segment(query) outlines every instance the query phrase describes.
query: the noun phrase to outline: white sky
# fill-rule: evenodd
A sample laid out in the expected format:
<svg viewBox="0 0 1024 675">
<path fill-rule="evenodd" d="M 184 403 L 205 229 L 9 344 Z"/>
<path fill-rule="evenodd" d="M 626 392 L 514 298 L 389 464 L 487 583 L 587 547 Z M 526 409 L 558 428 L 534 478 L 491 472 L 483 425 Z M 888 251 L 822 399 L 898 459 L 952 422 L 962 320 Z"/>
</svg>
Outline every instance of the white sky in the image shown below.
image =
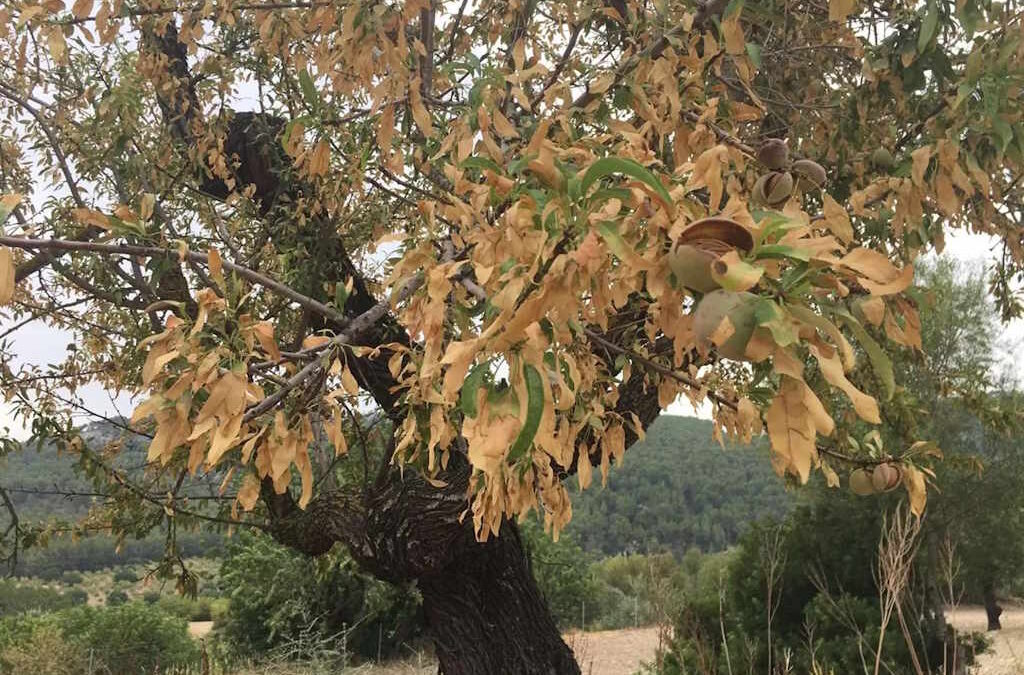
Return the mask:
<svg viewBox="0 0 1024 675">
<path fill-rule="evenodd" d="M 38 322 L 26 326 L 12 335 L 14 349 L 20 362 L 41 365 L 63 361 L 70 338 L 68 334 L 48 328 Z M 947 237 L 946 254 L 965 263 L 983 263 L 990 260 L 995 240 L 983 235 L 958 234 Z M 106 415 L 130 415 L 132 408 L 128 395 L 122 395 L 112 400 L 110 395 L 99 386 L 92 386 L 78 391 L 88 408 Z M 1002 365 L 1014 373 L 1024 374 L 1024 364 L 1014 359 L 1012 345 L 1024 342 L 1024 321 L 1018 320 L 1008 325 L 1000 343 L 1003 350 Z M 15 420 L 11 414 L 11 406 L 0 403 L 0 434 L 5 427 L 9 429 L 9 435 L 18 439 L 27 438 L 28 434 L 22 420 Z M 696 416 L 703 418 L 710 418 L 710 406 L 705 404 L 696 410 L 687 400 L 681 399 L 666 409 L 666 414 Z M 11 323 L 7 320 L 0 319 L 0 330 Z"/>
</svg>

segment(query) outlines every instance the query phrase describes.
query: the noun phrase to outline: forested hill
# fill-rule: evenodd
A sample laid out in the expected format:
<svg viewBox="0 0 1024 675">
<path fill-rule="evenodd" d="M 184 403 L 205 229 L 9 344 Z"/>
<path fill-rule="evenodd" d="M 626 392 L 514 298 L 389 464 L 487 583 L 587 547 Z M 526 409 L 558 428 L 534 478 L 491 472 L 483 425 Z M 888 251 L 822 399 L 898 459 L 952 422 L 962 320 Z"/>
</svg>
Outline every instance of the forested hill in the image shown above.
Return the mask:
<svg viewBox="0 0 1024 675">
<path fill-rule="evenodd" d="M 720 550 L 734 543 L 747 525 L 755 520 L 784 513 L 793 499 L 770 468 L 766 442 L 756 442 L 752 447 L 729 445 L 724 449 L 712 438 L 711 422 L 694 418 L 662 415 L 649 429 L 645 440 L 626 452 L 624 467 L 611 469 L 607 486 L 602 489 L 599 482 L 581 494 L 576 492 L 575 481 L 571 481 L 574 515 L 568 529 L 587 551 L 607 555 L 625 552 L 654 552 L 671 551 L 680 557 L 690 546 L 706 551 Z"/>
<path fill-rule="evenodd" d="M 626 552 L 673 552 L 680 556 L 693 546 L 708 552 L 731 546 L 751 520 L 783 514 L 791 500 L 770 467 L 765 443 L 755 443 L 752 447 L 728 446 L 723 450 L 711 437 L 711 422 L 694 418 L 662 415 L 651 427 L 645 440 L 626 453 L 624 467 L 611 469 L 608 484 L 604 489 L 599 482 L 580 495 L 572 479 L 574 518 L 567 529 L 586 550 L 602 556 Z M 74 518 L 87 510 L 92 497 L 63 497 L 61 491 L 90 493 L 91 485 L 73 472 L 73 457 L 61 456 L 50 446 L 39 450 L 27 448 L 0 460 L 0 485 L 16 489 L 11 494 L 23 516 L 29 519 Z M 145 460 L 145 444 L 137 440 L 127 445 L 117 464 L 130 471 L 140 469 Z M 106 424 L 92 424 L 84 432 L 102 446 L 102 440 L 121 435 Z"/>
</svg>

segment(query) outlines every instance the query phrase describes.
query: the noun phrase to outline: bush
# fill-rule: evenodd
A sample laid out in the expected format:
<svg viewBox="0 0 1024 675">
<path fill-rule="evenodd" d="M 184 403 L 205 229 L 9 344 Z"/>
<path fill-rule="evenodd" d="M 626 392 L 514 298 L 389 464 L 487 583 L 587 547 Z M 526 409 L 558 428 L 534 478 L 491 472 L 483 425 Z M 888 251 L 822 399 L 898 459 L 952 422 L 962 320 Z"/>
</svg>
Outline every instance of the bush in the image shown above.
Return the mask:
<svg viewBox="0 0 1024 675">
<path fill-rule="evenodd" d="M 5 669 L 11 673 L 32 673 L 38 675 L 89 675 L 89 655 L 87 650 L 77 643 L 66 640 L 58 628 L 53 625 L 46 624 L 41 626 L 22 643 L 10 646 L 0 652 L 0 670 Z"/>
<path fill-rule="evenodd" d="M 556 544 L 535 520 L 529 519 L 520 524 L 520 531 L 534 577 L 543 596 L 556 622 L 561 628 L 578 627 L 586 614 L 592 617 L 586 620 L 589 626 L 597 615 L 599 590 L 597 582 L 589 566 L 589 560 L 572 535 L 564 533 Z"/>
<path fill-rule="evenodd" d="M 194 599 L 177 595 L 159 595 L 155 602 L 163 611 L 190 621 L 211 621 L 211 598 L 203 597 Z"/>
<path fill-rule="evenodd" d="M 783 523 L 767 522 L 752 527 L 729 557 L 706 559 L 685 592 L 686 601 L 677 613 L 673 640 L 660 672 L 666 675 L 688 672 L 719 673 L 728 669 L 724 649 L 728 648 L 731 668 L 736 672 L 767 672 L 769 660 L 777 664 L 785 652 L 795 672 L 863 672 L 862 653 L 872 662 L 880 635 L 878 590 L 873 572 L 885 509 L 896 507 L 897 496 L 860 499 L 846 493 L 817 489 L 806 495 L 803 502 Z M 942 663 L 947 634 L 935 594 L 926 586 L 935 580 L 924 555 L 918 556 L 912 584 L 903 598 L 915 608 L 906 614 L 916 654 L 922 662 Z M 887 673 L 906 675 L 915 672 L 910 651 L 895 617 L 887 628 L 882 651 Z M 776 571 L 771 604 L 777 604 L 772 621 L 771 654 L 767 637 L 768 571 L 774 564 Z M 813 649 L 808 644 L 808 630 L 813 633 Z M 970 650 L 962 647 L 959 654 L 969 658 Z M 726 634 L 726 645 L 721 642 L 722 629 Z"/>
<path fill-rule="evenodd" d="M 130 568 L 123 567 L 116 570 L 113 575 L 113 580 L 116 582 L 125 582 L 134 583 L 138 582 L 139 578 L 135 571 Z"/>
<path fill-rule="evenodd" d="M 229 599 L 229 605 L 218 626 L 229 651 L 246 656 L 262 654 L 297 641 L 310 642 L 310 635 L 331 636 L 347 628 L 347 649 L 363 656 L 376 657 L 379 637 L 383 656 L 395 653 L 419 632 L 419 601 L 415 591 L 386 584 L 358 571 L 346 553 L 336 553 L 313 560 L 276 543 L 267 536 L 243 532 L 228 548 L 220 572 L 221 585 Z"/>
<path fill-rule="evenodd" d="M 112 607 L 122 605 L 128 602 L 129 599 L 127 594 L 123 591 L 119 590 L 114 590 L 109 593 L 106 600 L 106 605 Z"/>
<path fill-rule="evenodd" d="M 197 647 L 188 634 L 186 621 L 168 614 L 153 606 L 133 602 L 113 607 L 78 607 L 43 615 L 27 615 L 0 621 L 0 671 L 13 675 L 17 673 L 39 673 L 44 675 L 77 675 L 85 670 L 74 670 L 76 664 L 84 666 L 89 660 L 82 656 L 92 654 L 92 671 L 129 675 L 191 663 L 198 657 Z M 59 654 L 62 660 L 50 659 L 51 652 Z M 48 649 L 59 642 L 60 648 Z"/>
<path fill-rule="evenodd" d="M 82 584 L 84 581 L 84 577 L 81 573 L 72 571 L 66 571 L 61 574 L 60 581 L 65 585 L 72 586 Z"/>
<path fill-rule="evenodd" d="M 87 593 L 78 589 L 65 592 L 18 583 L 12 580 L 0 580 L 0 617 L 13 615 L 29 611 L 47 612 L 71 607 L 75 605 L 84 603 L 87 599 Z"/>
</svg>

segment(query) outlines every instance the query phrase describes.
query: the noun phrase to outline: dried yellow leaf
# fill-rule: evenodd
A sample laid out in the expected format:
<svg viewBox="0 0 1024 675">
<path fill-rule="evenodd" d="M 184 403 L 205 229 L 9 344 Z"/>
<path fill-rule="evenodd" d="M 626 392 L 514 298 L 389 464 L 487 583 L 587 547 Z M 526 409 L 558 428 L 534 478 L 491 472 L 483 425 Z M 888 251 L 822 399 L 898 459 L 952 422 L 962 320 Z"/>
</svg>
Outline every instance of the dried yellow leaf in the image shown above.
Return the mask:
<svg viewBox="0 0 1024 675">
<path fill-rule="evenodd" d="M 880 424 L 881 420 L 877 400 L 859 390 L 848 380 L 838 357 L 834 354 L 830 356 L 824 354 L 817 347 L 810 345 L 809 350 L 817 359 L 822 373 L 826 380 L 833 386 L 843 391 L 851 401 L 857 414 L 866 421 L 873 424 Z"/>
<path fill-rule="evenodd" d="M 10 303 L 13 297 L 15 286 L 15 280 L 16 272 L 11 249 L 7 247 L 0 247 L 0 306 Z"/>
<path fill-rule="evenodd" d="M 246 475 L 237 496 L 238 501 L 245 511 L 251 511 L 255 506 L 259 498 L 260 492 L 260 484 L 258 478 L 251 473 Z"/>
</svg>

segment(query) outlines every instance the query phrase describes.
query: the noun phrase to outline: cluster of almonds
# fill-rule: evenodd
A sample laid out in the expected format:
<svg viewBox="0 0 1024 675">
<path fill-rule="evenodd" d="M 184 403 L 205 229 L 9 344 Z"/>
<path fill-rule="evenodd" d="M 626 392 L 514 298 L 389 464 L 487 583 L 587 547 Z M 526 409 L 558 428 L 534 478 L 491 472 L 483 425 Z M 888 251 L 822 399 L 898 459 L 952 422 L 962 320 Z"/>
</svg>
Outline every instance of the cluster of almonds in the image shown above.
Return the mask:
<svg viewBox="0 0 1024 675">
<path fill-rule="evenodd" d="M 871 468 L 860 468 L 853 471 L 850 475 L 850 490 L 856 494 L 863 496 L 890 491 L 898 486 L 902 481 L 902 470 L 898 464 L 883 463 Z"/>
<path fill-rule="evenodd" d="M 756 181 L 752 190 L 752 200 L 761 205 L 773 207 L 786 203 L 796 187 L 805 191 L 812 189 L 819 190 L 823 188 L 827 179 L 825 169 L 814 160 L 802 159 L 790 162 L 788 143 L 781 139 L 767 139 L 757 151 L 757 160 L 770 170 Z"/>
<path fill-rule="evenodd" d="M 721 288 L 715 272 L 722 264 L 719 259 L 733 250 L 742 255 L 748 253 L 753 247 L 754 241 L 750 231 L 735 221 L 722 217 L 709 217 L 693 223 L 680 234 L 666 259 L 677 286 L 702 294 L 693 313 L 693 329 L 698 342 L 710 346 L 711 337 L 725 318 L 729 317 L 734 333 L 717 347 L 717 352 L 723 357 L 735 360 L 745 360 L 745 350 L 757 326 L 754 311 L 758 297 L 748 292 L 733 292 Z"/>
</svg>

